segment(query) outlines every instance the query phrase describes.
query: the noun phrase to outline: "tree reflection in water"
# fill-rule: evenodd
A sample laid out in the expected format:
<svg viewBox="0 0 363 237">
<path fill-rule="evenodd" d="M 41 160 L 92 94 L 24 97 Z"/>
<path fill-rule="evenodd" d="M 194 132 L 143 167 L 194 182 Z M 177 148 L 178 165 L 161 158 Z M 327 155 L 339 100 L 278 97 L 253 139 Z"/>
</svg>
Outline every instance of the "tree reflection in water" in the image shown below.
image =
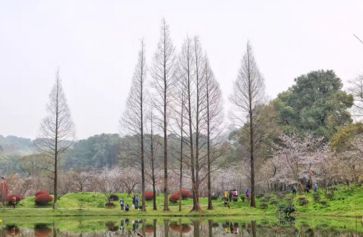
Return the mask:
<svg viewBox="0 0 363 237">
<path fill-rule="evenodd" d="M 217 220 L 185 219 L 131 219 L 125 218 L 119 219 L 115 217 L 111 220 L 90 220 L 86 219 L 78 220 L 60 220 L 53 223 L 41 223 L 31 224 L 24 222 L 18 224 L 6 224 L 0 227 L 0 237 L 101 237 L 122 237 L 126 236 L 149 237 L 209 237 L 228 236 L 251 237 L 265 237 L 269 236 L 288 237 L 292 236 L 317 237 L 333 236 L 338 237 L 352 236 L 357 237 L 363 237 L 363 226 L 356 225 L 354 229 L 346 227 L 344 223 L 338 228 L 332 227 L 327 224 L 322 224 L 318 227 L 305 224 L 290 224 L 282 225 L 278 222 L 258 221 L 240 221 L 236 220 L 230 221 Z M 355 221 L 350 220 L 346 225 Z M 33 225 L 33 228 L 28 227 Z"/>
</svg>

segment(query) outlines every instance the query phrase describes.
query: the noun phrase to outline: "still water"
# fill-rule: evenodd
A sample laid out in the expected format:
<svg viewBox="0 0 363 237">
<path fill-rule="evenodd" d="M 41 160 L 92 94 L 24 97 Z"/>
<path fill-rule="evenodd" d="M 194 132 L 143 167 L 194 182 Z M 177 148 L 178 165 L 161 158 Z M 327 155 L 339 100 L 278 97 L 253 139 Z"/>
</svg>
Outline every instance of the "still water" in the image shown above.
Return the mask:
<svg viewBox="0 0 363 237">
<path fill-rule="evenodd" d="M 247 220 L 232 219 L 234 220 L 214 219 L 139 219 L 117 218 L 114 217 L 110 219 L 84 219 L 80 218 L 76 219 L 60 219 L 46 220 L 18 219 L 6 220 L 0 227 L 0 237 L 91 237 L 142 236 L 168 237 L 179 236 L 177 237 L 188 236 L 201 237 L 224 236 L 262 237 L 273 236 L 286 237 L 284 236 L 328 237 L 332 236 L 336 237 L 341 236 L 348 237 L 363 236 L 363 232 L 361 219 L 349 219 L 319 220 L 315 219 L 286 221 Z"/>
</svg>

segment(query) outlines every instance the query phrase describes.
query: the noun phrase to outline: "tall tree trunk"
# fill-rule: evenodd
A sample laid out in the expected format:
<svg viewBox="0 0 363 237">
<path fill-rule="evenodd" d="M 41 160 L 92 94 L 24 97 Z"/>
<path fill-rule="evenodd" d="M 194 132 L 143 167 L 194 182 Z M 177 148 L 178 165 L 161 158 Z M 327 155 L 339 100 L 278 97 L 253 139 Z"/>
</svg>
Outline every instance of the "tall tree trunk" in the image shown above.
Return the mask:
<svg viewBox="0 0 363 237">
<path fill-rule="evenodd" d="M 253 98 L 252 91 L 252 81 L 250 71 L 251 73 L 250 64 L 250 60 L 248 59 L 248 79 L 249 83 L 248 84 L 248 88 L 249 108 L 249 131 L 250 154 L 250 169 L 251 195 L 250 206 L 252 207 L 256 207 L 255 194 L 255 179 L 254 160 L 254 124 L 253 115 L 254 117 L 253 111 L 252 96 Z M 247 56 L 249 59 L 249 54 L 247 54 Z"/>
<path fill-rule="evenodd" d="M 53 209 L 57 208 L 56 207 L 56 204 L 58 197 L 57 182 L 58 184 L 58 143 L 59 115 L 59 81 L 57 78 L 56 87 L 56 101 L 55 120 L 55 142 L 54 147 L 55 145 L 54 152 L 54 192 Z"/>
<path fill-rule="evenodd" d="M 180 123 L 180 162 L 179 181 L 179 195 L 180 193 L 179 202 L 179 213 L 182 209 L 182 194 L 183 176 L 183 141 L 183 135 L 184 117 L 183 119 L 184 113 L 184 100 L 183 91 L 182 94 L 181 108 Z"/>
<path fill-rule="evenodd" d="M 157 210 L 156 199 L 157 195 L 156 194 L 156 186 L 155 175 L 154 158 L 155 160 L 154 153 L 154 146 L 153 129 L 153 115 L 151 115 L 151 126 L 150 143 L 151 161 L 152 179 L 152 186 L 154 198 L 153 199 L 153 210 Z"/>
<path fill-rule="evenodd" d="M 168 150 L 168 146 L 167 127 L 167 87 L 168 89 L 167 80 L 167 74 L 166 69 L 167 71 L 166 60 L 167 62 L 166 55 L 165 47 L 166 43 L 166 37 L 167 31 L 166 33 L 166 29 L 164 26 L 164 55 L 163 53 L 164 58 L 163 62 L 164 62 L 163 66 L 164 80 L 164 101 L 163 116 L 163 120 L 164 140 L 164 211 L 168 211 L 169 210 L 168 203 Z"/>
<path fill-rule="evenodd" d="M 190 150 L 191 166 L 190 164 L 191 169 L 192 183 L 193 203 L 192 211 L 194 211 L 198 209 L 197 205 L 196 190 L 195 168 L 194 153 L 193 133 L 192 117 L 191 110 L 191 95 L 190 74 L 188 74 L 187 83 L 188 103 L 188 117 L 189 133 L 189 137 L 190 143 L 189 141 Z"/>
<path fill-rule="evenodd" d="M 199 165 L 199 152 L 200 146 L 199 148 L 200 130 L 200 120 L 199 122 L 200 114 L 200 79 L 201 79 L 199 75 L 199 62 L 197 52 L 197 41 L 195 40 L 194 46 L 196 70 L 196 122 L 196 132 L 195 159 L 195 173 L 196 171 L 195 180 L 196 183 L 195 188 L 195 198 L 196 202 L 195 207 L 195 211 L 199 211 L 200 209 L 199 196 L 199 188 L 200 184 L 199 173 L 200 166 Z"/>
<path fill-rule="evenodd" d="M 164 80 L 164 126 L 164 211 L 169 211 L 168 194 L 168 134 L 167 125 L 168 127 L 167 120 L 167 97 L 166 99 L 167 87 L 166 80 Z M 165 79 L 166 77 L 166 69 L 165 67 L 164 73 Z"/>
<path fill-rule="evenodd" d="M 142 41 L 142 49 L 141 54 L 142 54 L 140 67 L 141 65 L 140 76 L 140 102 L 139 100 L 140 106 L 140 136 L 141 162 L 141 174 L 142 183 L 141 187 L 142 207 L 142 211 L 146 211 L 145 194 L 145 174 L 144 153 L 144 104 L 144 55 L 144 45 Z"/>
<path fill-rule="evenodd" d="M 254 152 L 253 131 L 254 133 L 253 124 L 253 120 L 252 111 L 250 114 L 250 171 L 251 193 L 251 197 L 250 206 L 252 207 L 256 207 L 255 194 L 255 178 L 254 159 Z"/>
<path fill-rule="evenodd" d="M 231 101 L 239 108 L 242 113 L 241 116 L 245 117 L 247 113 L 248 119 L 249 143 L 250 175 L 251 194 L 250 207 L 256 207 L 255 194 L 255 160 L 254 154 L 256 138 L 255 137 L 256 130 L 254 129 L 255 125 L 254 116 L 255 116 L 254 112 L 257 107 L 258 106 L 263 103 L 264 91 L 264 79 L 260 73 L 253 55 L 251 46 L 247 42 L 247 48 L 246 52 L 243 57 L 241 67 L 239 71 L 238 76 L 235 82 L 234 93 L 231 97 Z"/>
<path fill-rule="evenodd" d="M 53 185 L 54 193 L 54 198 L 52 208 L 54 209 L 56 208 L 56 204 L 58 197 L 57 187 L 58 179 L 58 152 L 55 152 L 55 156 L 54 169 L 54 178 L 53 176 L 54 181 Z M 57 148 L 57 145 L 56 146 Z"/>
<path fill-rule="evenodd" d="M 211 193 L 211 168 L 210 149 L 210 121 L 210 113 L 209 88 L 209 84 L 207 81 L 206 85 L 207 89 L 206 97 L 207 96 L 207 138 L 207 180 L 208 198 L 208 210 L 212 210 L 213 209 Z"/>
</svg>

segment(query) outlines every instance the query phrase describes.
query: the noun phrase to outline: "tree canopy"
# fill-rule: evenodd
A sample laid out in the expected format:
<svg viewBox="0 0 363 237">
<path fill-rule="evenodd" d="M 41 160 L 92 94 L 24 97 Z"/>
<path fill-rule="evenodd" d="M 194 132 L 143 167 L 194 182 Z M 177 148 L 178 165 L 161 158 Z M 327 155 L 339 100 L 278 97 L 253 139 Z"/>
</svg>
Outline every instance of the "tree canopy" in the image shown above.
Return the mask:
<svg viewBox="0 0 363 237">
<path fill-rule="evenodd" d="M 316 136 L 321 136 L 329 140 L 337 131 L 341 127 L 350 124 L 352 121 L 350 113 L 348 109 L 352 107 L 353 103 L 353 97 L 342 90 L 343 85 L 341 81 L 332 70 L 320 70 L 311 72 L 295 79 L 295 85 L 279 95 L 273 102 L 278 112 L 279 119 L 279 123 L 283 128 L 286 133 L 296 133 L 301 134 L 306 132 L 311 133 Z"/>
</svg>

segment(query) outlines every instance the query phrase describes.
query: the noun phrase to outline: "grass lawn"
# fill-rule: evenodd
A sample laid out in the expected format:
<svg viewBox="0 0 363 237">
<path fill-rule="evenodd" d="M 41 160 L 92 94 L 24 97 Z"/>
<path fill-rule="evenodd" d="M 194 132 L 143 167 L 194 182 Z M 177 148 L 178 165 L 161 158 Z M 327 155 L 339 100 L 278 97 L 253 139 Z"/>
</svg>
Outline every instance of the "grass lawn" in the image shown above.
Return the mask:
<svg viewBox="0 0 363 237">
<path fill-rule="evenodd" d="M 207 198 L 201 198 L 202 211 L 197 213 L 191 212 L 192 200 L 183 200 L 183 210 L 179 212 L 177 203 L 170 203 L 170 211 L 166 212 L 163 211 L 163 195 L 157 196 L 158 211 L 152 211 L 152 201 L 147 201 L 147 211 L 143 212 L 131 208 L 130 212 L 121 211 L 118 202 L 114 202 L 116 208 L 105 208 L 106 196 L 100 193 L 70 193 L 61 197 L 57 204 L 57 209 L 53 211 L 50 207 L 36 207 L 34 201 L 34 197 L 28 197 L 21 201 L 15 209 L 9 208 L 0 208 L 0 216 L 32 216 L 30 217 L 52 216 L 133 216 L 137 217 L 142 216 L 181 217 L 224 217 L 228 216 L 232 217 L 255 216 L 276 216 L 277 210 L 279 205 L 284 204 L 293 203 L 297 211 L 296 215 L 301 216 L 309 216 L 352 217 L 363 216 L 363 188 L 356 186 L 337 186 L 333 196 L 327 196 L 324 190 L 320 190 L 318 194 L 308 193 L 310 194 L 266 194 L 257 198 L 257 208 L 250 208 L 247 201 L 243 202 L 241 200 L 231 203 L 231 208 L 224 207 L 223 200 L 216 200 L 213 202 L 214 210 L 207 210 Z M 132 201 L 132 197 L 125 194 L 116 194 L 131 206 Z"/>
</svg>

